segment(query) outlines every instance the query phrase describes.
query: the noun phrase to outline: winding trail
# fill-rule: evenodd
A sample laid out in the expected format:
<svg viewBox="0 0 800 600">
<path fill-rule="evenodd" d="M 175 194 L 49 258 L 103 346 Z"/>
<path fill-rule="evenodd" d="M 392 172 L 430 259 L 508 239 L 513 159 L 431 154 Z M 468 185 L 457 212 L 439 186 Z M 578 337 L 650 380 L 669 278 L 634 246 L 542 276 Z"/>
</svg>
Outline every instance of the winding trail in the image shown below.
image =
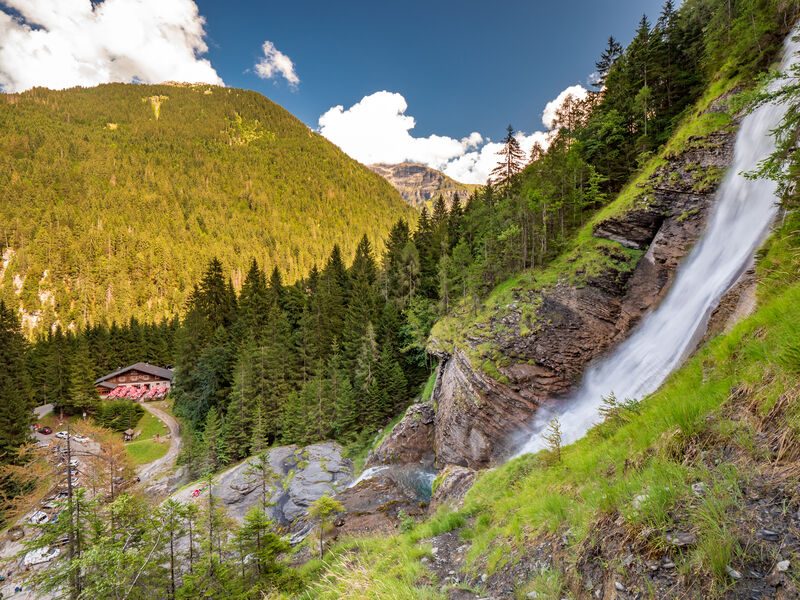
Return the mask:
<svg viewBox="0 0 800 600">
<path fill-rule="evenodd" d="M 144 409 L 163 422 L 169 430 L 170 434 L 170 446 L 166 454 L 160 458 L 139 468 L 137 473 L 139 477 L 143 482 L 147 482 L 156 478 L 170 470 L 176 463 L 182 445 L 182 441 L 179 422 L 171 415 L 163 410 L 145 402 L 140 403 Z"/>
</svg>

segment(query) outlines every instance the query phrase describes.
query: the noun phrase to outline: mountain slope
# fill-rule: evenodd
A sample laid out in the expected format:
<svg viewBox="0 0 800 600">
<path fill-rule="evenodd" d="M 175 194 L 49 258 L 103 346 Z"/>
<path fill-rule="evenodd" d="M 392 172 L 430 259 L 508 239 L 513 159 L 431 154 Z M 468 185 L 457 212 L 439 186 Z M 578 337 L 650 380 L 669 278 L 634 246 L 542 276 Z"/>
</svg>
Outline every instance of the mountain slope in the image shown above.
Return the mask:
<svg viewBox="0 0 800 600">
<path fill-rule="evenodd" d="M 323 262 L 336 242 L 341 245 L 345 258 L 351 256 L 359 238 L 366 233 L 379 248 L 394 220 L 414 215 L 388 183 L 347 156 L 280 107 L 255 92 L 209 86 L 111 84 L 95 88 L 58 91 L 35 89 L 21 94 L 3 95 L 0 105 L 0 296 L 22 309 L 27 330 L 41 329 L 55 322 L 78 325 L 97 320 L 157 319 L 178 312 L 208 259 L 216 255 L 233 271 L 235 286 L 253 256 L 266 270 L 278 265 L 289 281 L 307 273 L 314 264 Z"/>
<path fill-rule="evenodd" d="M 449 204 L 454 194 L 458 193 L 462 202 L 479 186 L 472 184 L 464 184 L 456 181 L 439 171 L 421 164 L 408 162 L 397 164 L 377 164 L 369 165 L 369 168 L 383 177 L 393 185 L 410 205 L 420 209 L 429 202 L 441 194 Z"/>
</svg>

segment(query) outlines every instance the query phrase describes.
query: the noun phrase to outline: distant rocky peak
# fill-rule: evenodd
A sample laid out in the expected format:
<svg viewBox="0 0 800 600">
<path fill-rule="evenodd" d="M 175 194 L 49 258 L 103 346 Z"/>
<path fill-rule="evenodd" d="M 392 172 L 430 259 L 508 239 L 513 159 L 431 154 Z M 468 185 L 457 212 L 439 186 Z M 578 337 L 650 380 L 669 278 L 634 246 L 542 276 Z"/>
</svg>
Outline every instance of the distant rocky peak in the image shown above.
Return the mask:
<svg viewBox="0 0 800 600">
<path fill-rule="evenodd" d="M 419 163 L 409 162 L 405 162 L 397 164 L 388 164 L 384 163 L 369 165 L 369 168 L 383 177 L 396 188 L 404 199 L 411 205 L 419 209 L 428 204 L 438 196 L 442 195 L 449 206 L 454 194 L 458 193 L 462 203 L 479 186 L 457 182 L 440 171 Z"/>
</svg>

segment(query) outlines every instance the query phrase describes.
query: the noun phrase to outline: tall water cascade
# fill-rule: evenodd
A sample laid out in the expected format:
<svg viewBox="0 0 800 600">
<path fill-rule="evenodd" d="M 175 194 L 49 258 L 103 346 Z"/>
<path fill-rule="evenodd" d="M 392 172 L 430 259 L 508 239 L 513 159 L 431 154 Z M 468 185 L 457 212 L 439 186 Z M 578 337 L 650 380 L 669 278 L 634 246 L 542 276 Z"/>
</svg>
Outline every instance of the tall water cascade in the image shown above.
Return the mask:
<svg viewBox="0 0 800 600">
<path fill-rule="evenodd" d="M 555 409 L 539 411 L 532 427 L 533 433 L 517 454 L 539 451 L 547 445 L 541 434 L 554 416 L 559 418 L 564 444 L 580 439 L 598 421 L 602 398 L 613 392 L 618 399 L 639 399 L 655 391 L 694 349 L 705 330 L 708 318 L 723 296 L 748 267 L 756 250 L 763 241 L 778 210 L 775 186 L 772 181 L 747 179 L 741 174 L 752 170 L 775 149 L 772 132 L 780 123 L 786 111 L 785 106 L 771 104 L 762 106 L 744 118 L 736 138 L 733 163 L 717 192 L 714 207 L 704 234 L 679 268 L 673 285 L 660 305 L 645 317 L 630 337 L 608 355 L 589 367 L 580 386 Z M 793 40 L 796 31 L 786 40 L 781 67 L 783 73 L 797 61 L 800 43 Z M 772 84 L 780 87 L 781 81 Z"/>
</svg>

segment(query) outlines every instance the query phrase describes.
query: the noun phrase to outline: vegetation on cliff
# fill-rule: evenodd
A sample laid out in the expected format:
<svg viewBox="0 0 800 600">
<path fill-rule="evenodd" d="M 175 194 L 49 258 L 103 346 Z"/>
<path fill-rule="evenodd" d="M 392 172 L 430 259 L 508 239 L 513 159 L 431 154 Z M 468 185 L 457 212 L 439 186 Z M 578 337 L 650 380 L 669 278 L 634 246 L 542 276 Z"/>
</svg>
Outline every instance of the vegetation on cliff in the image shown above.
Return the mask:
<svg viewBox="0 0 800 600">
<path fill-rule="evenodd" d="M 433 327 L 430 350 L 449 354 L 455 346 L 467 354 L 475 367 L 500 380 L 508 360 L 497 347 L 508 312 L 524 306 L 521 336 L 536 328 L 536 309 L 543 292 L 562 281 L 577 285 L 602 273 L 623 274 L 633 269 L 643 254 L 618 242 L 593 235 L 602 222 L 648 206 L 655 186 L 670 187 L 672 182 L 662 180 L 660 169 L 682 153 L 712 146 L 717 132 L 731 129 L 739 103 L 730 101 L 734 91 L 753 82 L 770 61 L 792 22 L 797 6 L 771 2 L 743 4 L 730 14 L 725 4 L 711 1 L 685 2 L 677 12 L 668 1 L 654 26 L 644 17 L 633 41 L 626 50 L 604 51 L 603 91 L 582 102 L 567 102 L 559 115 L 556 138 L 546 153 L 535 156 L 525 170 L 498 189 L 490 187 L 470 200 L 484 209 L 475 225 L 465 227 L 467 248 L 452 252 L 446 263 L 457 264 L 458 295 L 452 293 L 446 314 Z M 691 174 L 695 193 L 714 189 L 722 172 L 698 169 Z M 646 111 L 632 99 L 644 93 L 648 102 Z M 741 37 L 729 37 L 730 29 L 740 31 Z"/>
</svg>

